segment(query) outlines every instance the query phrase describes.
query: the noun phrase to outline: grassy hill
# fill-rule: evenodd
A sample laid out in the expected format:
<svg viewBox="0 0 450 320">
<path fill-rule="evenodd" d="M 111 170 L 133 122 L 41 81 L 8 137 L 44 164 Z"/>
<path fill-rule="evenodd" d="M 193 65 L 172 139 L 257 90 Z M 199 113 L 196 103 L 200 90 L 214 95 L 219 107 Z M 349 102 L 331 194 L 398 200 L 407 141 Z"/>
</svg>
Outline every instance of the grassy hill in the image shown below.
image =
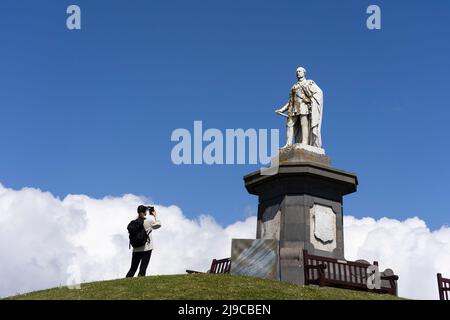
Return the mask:
<svg viewBox="0 0 450 320">
<path fill-rule="evenodd" d="M 189 275 L 153 276 L 148 277 L 123 279 L 82 284 L 80 290 L 71 290 L 65 287 L 49 289 L 12 297 L 8 299 L 32 299 L 43 300 L 79 299 L 83 300 L 92 299 L 128 299 L 159 299 L 163 300 L 202 299 L 249 299 L 253 300 L 266 299 L 311 300 L 333 299 L 360 300 L 372 300 L 399 299 L 393 296 L 331 288 L 322 288 L 310 286 L 305 287 L 269 280 L 247 277 L 224 275 L 195 274 Z"/>
</svg>

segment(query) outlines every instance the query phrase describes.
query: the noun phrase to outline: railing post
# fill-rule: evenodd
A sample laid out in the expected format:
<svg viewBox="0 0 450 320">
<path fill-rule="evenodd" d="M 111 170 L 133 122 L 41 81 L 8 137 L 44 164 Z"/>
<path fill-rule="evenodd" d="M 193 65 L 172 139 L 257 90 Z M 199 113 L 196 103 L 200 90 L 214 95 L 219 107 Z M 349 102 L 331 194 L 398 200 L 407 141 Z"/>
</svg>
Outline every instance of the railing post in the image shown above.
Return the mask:
<svg viewBox="0 0 450 320">
<path fill-rule="evenodd" d="M 303 262 L 302 262 L 304 274 L 304 283 L 305 285 L 309 285 L 309 271 L 307 267 L 306 267 L 308 263 L 308 251 L 305 249 L 303 249 L 303 256 L 302 258 Z"/>
<path fill-rule="evenodd" d="M 442 279 L 442 275 L 443 274 L 439 273 L 437 275 L 438 288 L 439 292 L 439 299 L 441 300 L 445 300 L 444 297 L 443 286 Z"/>
<path fill-rule="evenodd" d="M 211 267 L 210 273 L 216 273 L 217 263 L 216 261 L 218 260 L 214 259 L 213 259 Z"/>
</svg>

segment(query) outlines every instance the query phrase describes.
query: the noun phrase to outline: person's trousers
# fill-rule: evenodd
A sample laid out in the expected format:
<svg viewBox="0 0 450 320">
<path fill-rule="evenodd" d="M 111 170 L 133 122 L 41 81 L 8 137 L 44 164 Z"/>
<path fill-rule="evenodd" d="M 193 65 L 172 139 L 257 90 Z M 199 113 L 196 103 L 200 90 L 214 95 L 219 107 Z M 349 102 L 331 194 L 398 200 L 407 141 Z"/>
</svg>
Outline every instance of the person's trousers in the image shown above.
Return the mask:
<svg viewBox="0 0 450 320">
<path fill-rule="evenodd" d="M 132 254 L 132 258 L 131 267 L 126 276 L 127 277 L 134 277 L 135 274 L 140 263 L 140 267 L 139 271 L 138 276 L 144 276 L 146 275 L 146 271 L 151 257 L 152 250 L 148 250 L 150 251 L 137 252 L 133 252 Z"/>
</svg>

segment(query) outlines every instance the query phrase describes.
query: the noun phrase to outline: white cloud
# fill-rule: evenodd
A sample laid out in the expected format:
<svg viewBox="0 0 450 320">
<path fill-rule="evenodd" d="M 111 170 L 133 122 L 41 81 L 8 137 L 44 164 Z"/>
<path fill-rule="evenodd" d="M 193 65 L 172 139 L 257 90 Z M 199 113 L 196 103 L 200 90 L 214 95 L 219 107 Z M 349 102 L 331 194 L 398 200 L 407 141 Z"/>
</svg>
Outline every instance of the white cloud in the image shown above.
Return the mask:
<svg viewBox="0 0 450 320">
<path fill-rule="evenodd" d="M 105 279 L 122 278 L 128 270 L 131 256 L 126 227 L 129 221 L 136 217 L 136 208 L 139 204 L 146 203 L 147 199 L 133 195 L 125 195 L 121 197 L 108 197 L 101 199 L 94 199 L 84 195 L 69 195 L 61 200 L 48 193 L 32 188 L 17 190 L 6 188 L 0 184 L 0 296 L 3 296 L 67 284 L 69 277 L 78 267 L 82 282 Z M 184 273 L 186 269 L 205 271 L 210 265 L 212 259 L 229 257 L 231 249 L 231 238 L 249 238 L 254 237 L 256 221 L 255 216 L 223 228 L 210 216 L 204 215 L 195 220 L 187 219 L 177 206 L 164 207 L 156 205 L 163 227 L 155 232 L 153 236 L 155 247 L 147 274 L 167 274 Z"/>
<path fill-rule="evenodd" d="M 149 200 L 133 195 L 95 199 L 82 195 L 70 195 L 61 200 L 48 193 L 32 188 L 17 190 L 6 188 L 0 184 L 0 297 L 8 295 L 67 284 L 68 279 L 75 276 L 78 269 L 82 281 L 122 278 L 129 268 L 131 252 L 128 248 L 126 225 L 135 215 L 136 206 Z M 437 298 L 436 272 L 449 273 L 450 257 L 450 227 L 431 232 L 418 217 L 402 221 L 384 218 L 377 221 L 370 218 L 358 219 L 348 216 L 344 220 L 346 258 L 350 260 L 362 259 L 379 261 L 382 268 L 391 267 L 400 277 L 400 295 L 412 298 Z M 255 238 L 256 217 L 250 217 L 226 227 L 220 226 L 210 215 L 204 215 L 194 220 L 188 219 L 177 206 L 157 206 L 157 210 L 164 226 L 154 233 L 155 248 L 147 274 L 165 274 L 184 273 L 185 269 L 204 270 L 208 268 L 212 258 L 230 257 L 231 238 Z"/>
<path fill-rule="evenodd" d="M 346 259 L 350 260 L 363 259 L 370 261 L 379 261 L 381 269 L 392 268 L 399 277 L 399 295 L 410 298 L 421 299 L 438 299 L 436 274 L 440 272 L 450 277 L 450 228 L 444 227 L 435 231 L 430 231 L 423 220 L 416 217 L 401 221 L 385 218 L 377 221 L 371 218 L 357 219 L 347 215 L 344 219 L 344 240 Z"/>
</svg>

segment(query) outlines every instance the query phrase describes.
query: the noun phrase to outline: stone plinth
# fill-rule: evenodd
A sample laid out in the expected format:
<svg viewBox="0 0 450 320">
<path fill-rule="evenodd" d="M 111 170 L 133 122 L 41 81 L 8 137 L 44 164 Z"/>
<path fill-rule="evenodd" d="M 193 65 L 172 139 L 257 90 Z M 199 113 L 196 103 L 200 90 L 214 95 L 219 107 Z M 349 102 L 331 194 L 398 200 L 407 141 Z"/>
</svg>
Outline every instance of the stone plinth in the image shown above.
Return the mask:
<svg viewBox="0 0 450 320">
<path fill-rule="evenodd" d="M 302 250 L 306 249 L 312 254 L 340 259 L 344 259 L 343 222 L 343 196 L 355 192 L 357 188 L 357 175 L 330 167 L 329 158 L 323 154 L 317 154 L 311 155 L 309 151 L 293 148 L 280 151 L 280 164 L 274 175 L 263 175 L 260 170 L 244 176 L 245 186 L 249 193 L 258 196 L 258 218 L 256 234 L 256 239 L 271 239 L 279 242 L 279 268 L 281 280 L 302 285 L 304 281 L 302 263 Z"/>
<path fill-rule="evenodd" d="M 280 164 L 285 164 L 303 162 L 311 162 L 321 164 L 327 166 L 331 166 L 331 159 L 327 156 L 325 154 L 324 150 L 316 148 L 309 146 L 305 146 L 297 144 L 287 147 L 281 149 L 279 153 L 279 160 L 278 160 Z"/>
</svg>

